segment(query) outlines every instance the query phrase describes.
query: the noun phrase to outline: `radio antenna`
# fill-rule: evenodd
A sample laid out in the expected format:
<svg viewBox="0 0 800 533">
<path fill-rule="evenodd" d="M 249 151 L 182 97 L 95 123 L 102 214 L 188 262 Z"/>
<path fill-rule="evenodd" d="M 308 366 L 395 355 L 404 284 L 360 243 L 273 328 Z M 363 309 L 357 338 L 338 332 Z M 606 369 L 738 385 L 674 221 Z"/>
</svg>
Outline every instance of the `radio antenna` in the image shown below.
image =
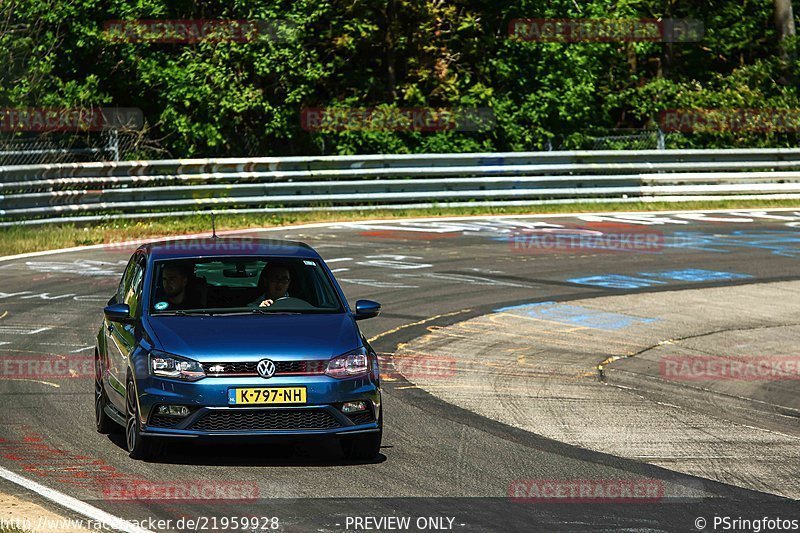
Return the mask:
<svg viewBox="0 0 800 533">
<path fill-rule="evenodd" d="M 212 231 L 212 238 L 217 238 L 216 230 L 215 225 L 215 213 L 212 209 L 211 213 Z"/>
</svg>

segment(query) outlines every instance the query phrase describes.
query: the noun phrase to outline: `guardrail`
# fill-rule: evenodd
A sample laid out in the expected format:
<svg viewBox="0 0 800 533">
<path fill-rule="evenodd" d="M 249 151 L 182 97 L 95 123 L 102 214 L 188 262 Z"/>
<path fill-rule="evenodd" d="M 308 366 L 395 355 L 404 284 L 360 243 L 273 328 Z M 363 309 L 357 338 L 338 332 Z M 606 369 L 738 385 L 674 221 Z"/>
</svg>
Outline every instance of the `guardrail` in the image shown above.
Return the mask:
<svg viewBox="0 0 800 533">
<path fill-rule="evenodd" d="M 235 213 L 370 209 L 402 209 L 439 206 L 489 206 L 612 201 L 678 201 L 728 199 L 800 199 L 800 149 L 737 149 L 733 150 L 690 150 L 590 151 L 475 154 L 430 154 L 174 160 L 60 164 L 0 167 L 0 226 L 73 221 L 93 221 L 107 218 L 176 216 L 221 209 Z"/>
</svg>

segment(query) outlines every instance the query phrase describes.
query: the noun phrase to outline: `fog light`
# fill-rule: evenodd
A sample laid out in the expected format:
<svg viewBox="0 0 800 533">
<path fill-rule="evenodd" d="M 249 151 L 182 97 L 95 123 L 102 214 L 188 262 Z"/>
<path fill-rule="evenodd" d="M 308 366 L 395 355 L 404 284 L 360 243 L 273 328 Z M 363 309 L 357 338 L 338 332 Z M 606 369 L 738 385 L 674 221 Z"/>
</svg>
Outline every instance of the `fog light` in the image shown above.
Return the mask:
<svg viewBox="0 0 800 533">
<path fill-rule="evenodd" d="M 356 401 L 352 402 L 345 402 L 342 407 L 342 412 L 345 414 L 349 414 L 368 410 L 367 408 L 366 402 L 362 401 Z"/>
<path fill-rule="evenodd" d="M 185 417 L 190 414 L 190 410 L 186 406 L 170 405 L 162 405 L 158 407 L 157 414 L 161 415 L 181 417 Z"/>
</svg>

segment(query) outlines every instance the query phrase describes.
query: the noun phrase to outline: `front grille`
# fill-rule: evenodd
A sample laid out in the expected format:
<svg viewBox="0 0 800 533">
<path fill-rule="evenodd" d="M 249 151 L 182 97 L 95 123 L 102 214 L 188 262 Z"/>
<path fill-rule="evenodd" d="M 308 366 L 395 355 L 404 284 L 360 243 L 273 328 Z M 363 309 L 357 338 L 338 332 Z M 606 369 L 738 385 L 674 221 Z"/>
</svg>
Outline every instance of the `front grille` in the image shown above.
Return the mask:
<svg viewBox="0 0 800 533">
<path fill-rule="evenodd" d="M 207 413 L 191 425 L 190 429 L 209 432 L 263 430 L 301 430 L 328 429 L 340 427 L 340 423 L 327 411 L 320 409 L 299 409 L 297 410 L 259 410 L 237 411 L 212 411 Z"/>
<path fill-rule="evenodd" d="M 240 363 L 203 363 L 203 368 L 206 374 L 211 375 L 238 374 L 250 374 L 257 375 L 257 362 L 252 362 Z M 210 369 L 214 367 L 222 367 L 222 370 L 216 369 L 213 371 Z"/>
<path fill-rule="evenodd" d="M 149 426 L 153 427 L 164 428 L 170 428 L 175 426 L 181 419 L 174 417 L 167 416 L 163 415 L 153 414 L 150 418 Z"/>
<path fill-rule="evenodd" d="M 241 375 L 244 376 L 258 376 L 257 367 L 258 361 L 254 362 L 214 363 L 203 363 L 203 368 L 206 374 L 210 376 Z M 323 374 L 327 366 L 327 361 L 309 360 L 302 360 L 300 361 L 274 361 L 276 368 L 275 375 L 298 374 Z M 212 371 L 213 367 L 222 367 L 216 368 Z"/>
<path fill-rule="evenodd" d="M 312 374 L 323 374 L 327 366 L 327 361 L 309 360 L 307 361 L 294 361 L 276 362 L 276 374 L 287 374 L 291 373 Z"/>
<path fill-rule="evenodd" d="M 369 423 L 374 421 L 373 415 L 371 411 L 366 411 L 368 412 L 357 413 L 346 415 L 353 423 L 357 425 Z"/>
</svg>

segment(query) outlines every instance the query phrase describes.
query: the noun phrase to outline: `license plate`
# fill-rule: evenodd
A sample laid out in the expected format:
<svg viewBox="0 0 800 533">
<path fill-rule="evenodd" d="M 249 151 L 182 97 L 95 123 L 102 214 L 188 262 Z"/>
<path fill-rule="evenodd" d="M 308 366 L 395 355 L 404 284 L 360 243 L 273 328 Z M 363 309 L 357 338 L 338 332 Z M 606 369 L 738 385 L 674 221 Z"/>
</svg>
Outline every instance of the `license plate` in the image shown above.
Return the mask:
<svg viewBox="0 0 800 533">
<path fill-rule="evenodd" d="M 229 404 L 234 405 L 255 405 L 278 404 L 306 404 L 306 387 L 271 387 L 269 388 L 241 388 L 229 390 Z"/>
</svg>

